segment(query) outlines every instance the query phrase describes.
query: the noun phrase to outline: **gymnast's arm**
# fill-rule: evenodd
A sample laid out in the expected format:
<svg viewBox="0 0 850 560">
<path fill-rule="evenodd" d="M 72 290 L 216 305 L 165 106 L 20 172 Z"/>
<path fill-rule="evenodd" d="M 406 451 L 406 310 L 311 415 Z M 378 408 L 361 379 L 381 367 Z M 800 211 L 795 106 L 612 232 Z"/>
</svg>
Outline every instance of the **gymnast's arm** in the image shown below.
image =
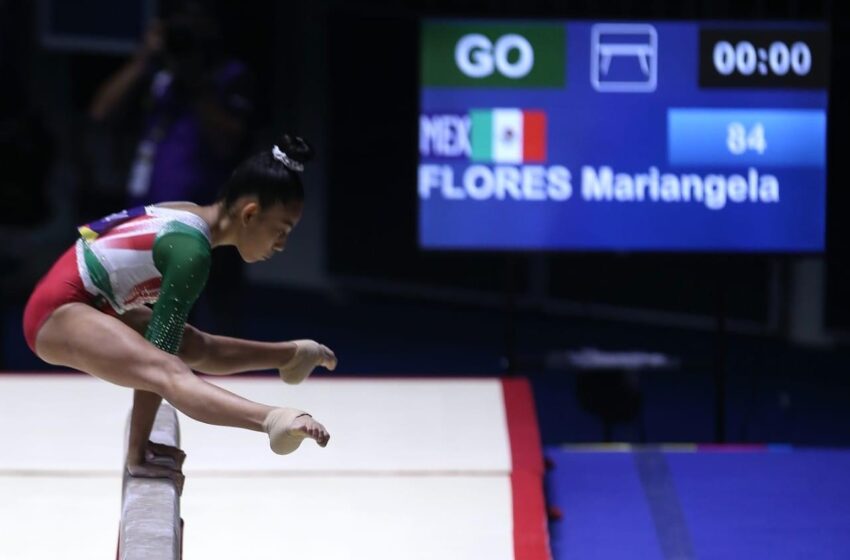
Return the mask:
<svg viewBox="0 0 850 560">
<path fill-rule="evenodd" d="M 208 277 L 211 255 L 210 243 L 200 232 L 175 221 L 170 230 L 155 241 L 153 249 L 154 264 L 163 276 L 159 299 L 153 306 L 153 312 L 144 337 L 161 350 L 174 354 L 179 351 L 188 313 L 202 291 Z M 131 422 L 127 463 L 137 465 L 145 462 L 145 453 L 155 417 L 162 398 L 154 393 L 135 390 Z"/>
</svg>

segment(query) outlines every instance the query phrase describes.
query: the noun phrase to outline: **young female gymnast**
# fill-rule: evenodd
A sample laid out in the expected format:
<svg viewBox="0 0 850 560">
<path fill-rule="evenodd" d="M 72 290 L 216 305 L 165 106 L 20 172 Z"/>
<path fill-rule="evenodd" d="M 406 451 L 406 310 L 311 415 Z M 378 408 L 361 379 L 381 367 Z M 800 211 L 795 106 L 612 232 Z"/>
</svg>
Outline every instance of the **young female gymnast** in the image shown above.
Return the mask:
<svg viewBox="0 0 850 560">
<path fill-rule="evenodd" d="M 313 152 L 301 138 L 285 135 L 279 145 L 254 155 L 237 167 L 214 204 L 202 207 L 188 202 L 171 202 L 123 211 L 79 228 L 80 239 L 62 255 L 36 287 L 25 309 L 23 325 L 28 346 L 45 362 L 81 370 L 104 380 L 135 389 L 126 468 L 132 476 L 173 478 L 182 488 L 182 451 L 147 441 L 162 397 L 190 417 L 203 422 L 267 432 L 273 452 L 284 454 L 294 451 L 306 437 L 325 447 L 330 437 L 326 429 L 305 412 L 291 408 L 276 408 L 247 400 L 198 378 L 192 370 L 217 375 L 277 367 L 285 383 L 300 383 L 319 365 L 333 371 L 338 361 L 330 348 L 310 340 L 270 343 L 215 336 L 186 324 L 187 315 L 203 288 L 209 269 L 211 248 L 223 245 L 234 245 L 246 262 L 262 261 L 283 250 L 288 238 L 302 216 L 305 195 L 299 174 Z M 169 455 L 177 459 L 177 470 L 153 464 L 157 455 Z"/>
</svg>

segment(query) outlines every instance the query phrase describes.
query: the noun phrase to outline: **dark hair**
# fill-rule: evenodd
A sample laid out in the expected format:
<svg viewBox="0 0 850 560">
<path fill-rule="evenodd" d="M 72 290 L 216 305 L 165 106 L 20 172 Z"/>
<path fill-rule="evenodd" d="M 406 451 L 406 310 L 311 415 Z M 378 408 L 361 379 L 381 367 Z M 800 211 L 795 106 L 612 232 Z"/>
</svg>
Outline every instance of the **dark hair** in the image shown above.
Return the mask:
<svg viewBox="0 0 850 560">
<path fill-rule="evenodd" d="M 313 150 L 306 141 L 297 136 L 285 134 L 276 145 L 289 161 L 279 159 L 274 154 L 272 146 L 248 158 L 237 167 L 220 192 L 218 200 L 223 201 L 226 207 L 230 207 L 241 195 L 257 195 L 261 207 L 265 208 L 279 202 L 285 204 L 294 201 L 303 201 L 305 197 L 299 171 L 292 169 L 309 161 L 313 155 Z"/>
</svg>

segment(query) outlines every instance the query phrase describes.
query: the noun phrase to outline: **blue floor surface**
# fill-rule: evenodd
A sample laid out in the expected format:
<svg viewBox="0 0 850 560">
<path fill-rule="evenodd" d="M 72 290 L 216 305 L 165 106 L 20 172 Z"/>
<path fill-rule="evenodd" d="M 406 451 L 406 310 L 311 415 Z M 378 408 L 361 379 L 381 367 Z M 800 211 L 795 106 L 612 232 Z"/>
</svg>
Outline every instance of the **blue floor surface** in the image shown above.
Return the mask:
<svg viewBox="0 0 850 560">
<path fill-rule="evenodd" d="M 545 453 L 556 465 L 547 475 L 548 502 L 563 511 L 563 519 L 550 524 L 554 560 L 613 559 L 774 559 L 850 559 L 850 450 L 797 449 L 781 451 L 692 451 L 637 450 L 626 452 L 591 451 L 551 447 Z"/>
</svg>

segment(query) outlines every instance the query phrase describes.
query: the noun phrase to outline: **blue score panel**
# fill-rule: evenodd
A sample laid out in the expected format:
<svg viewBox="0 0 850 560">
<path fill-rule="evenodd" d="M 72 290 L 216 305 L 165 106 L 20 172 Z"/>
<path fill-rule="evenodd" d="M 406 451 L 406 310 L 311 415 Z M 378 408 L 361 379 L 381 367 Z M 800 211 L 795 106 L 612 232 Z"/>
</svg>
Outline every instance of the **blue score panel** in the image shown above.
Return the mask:
<svg viewBox="0 0 850 560">
<path fill-rule="evenodd" d="M 824 249 L 826 201 L 826 150 L 829 54 L 827 30 L 820 25 L 787 23 L 669 22 L 603 23 L 430 20 L 422 23 L 418 190 L 420 246 L 430 250 L 483 250 L 770 252 L 816 252 Z"/>
</svg>

